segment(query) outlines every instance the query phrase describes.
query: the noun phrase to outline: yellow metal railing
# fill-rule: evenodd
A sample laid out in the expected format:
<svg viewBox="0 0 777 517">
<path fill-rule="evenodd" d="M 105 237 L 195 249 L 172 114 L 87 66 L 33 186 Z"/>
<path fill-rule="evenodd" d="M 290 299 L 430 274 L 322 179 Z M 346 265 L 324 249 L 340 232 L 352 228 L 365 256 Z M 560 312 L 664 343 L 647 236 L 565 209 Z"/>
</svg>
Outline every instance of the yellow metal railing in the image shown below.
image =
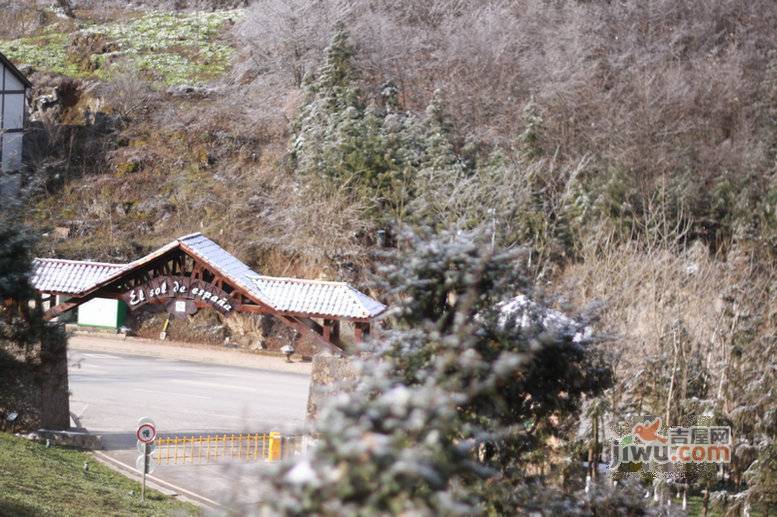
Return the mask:
<svg viewBox="0 0 777 517">
<path fill-rule="evenodd" d="M 270 433 L 249 433 L 231 434 L 168 436 L 155 439 L 154 457 L 159 464 L 199 464 L 231 461 L 278 461 L 298 452 L 301 444 L 299 437 L 289 436 L 284 436 L 276 432 Z"/>
</svg>

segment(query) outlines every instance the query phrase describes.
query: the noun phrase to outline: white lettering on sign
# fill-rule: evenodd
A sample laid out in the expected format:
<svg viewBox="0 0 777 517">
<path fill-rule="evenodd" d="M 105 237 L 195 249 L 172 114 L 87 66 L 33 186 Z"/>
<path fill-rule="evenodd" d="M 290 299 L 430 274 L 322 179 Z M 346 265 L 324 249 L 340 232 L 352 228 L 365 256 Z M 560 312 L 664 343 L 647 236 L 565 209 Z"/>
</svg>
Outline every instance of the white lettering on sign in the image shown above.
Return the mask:
<svg viewBox="0 0 777 517">
<path fill-rule="evenodd" d="M 232 306 L 227 303 L 227 298 L 223 297 L 220 298 L 219 296 L 215 294 L 198 287 L 194 287 L 191 291 L 192 295 L 200 298 L 204 301 L 208 301 L 213 304 L 221 308 L 226 312 L 230 312 L 232 310 Z"/>
<path fill-rule="evenodd" d="M 143 290 L 137 290 L 137 291 L 133 289 L 130 294 L 130 298 L 129 305 L 134 306 L 144 302 L 145 300 L 145 296 Z"/>
<path fill-rule="evenodd" d="M 214 284 L 208 284 L 203 281 L 181 277 L 158 277 L 142 287 L 134 288 L 123 295 L 122 299 L 133 309 L 150 302 L 157 302 L 163 298 L 178 298 L 199 299 L 212 305 L 224 313 L 231 313 L 234 309 L 231 298 L 222 288 Z M 176 304 L 174 312 L 186 312 L 185 308 L 180 310 Z"/>
</svg>

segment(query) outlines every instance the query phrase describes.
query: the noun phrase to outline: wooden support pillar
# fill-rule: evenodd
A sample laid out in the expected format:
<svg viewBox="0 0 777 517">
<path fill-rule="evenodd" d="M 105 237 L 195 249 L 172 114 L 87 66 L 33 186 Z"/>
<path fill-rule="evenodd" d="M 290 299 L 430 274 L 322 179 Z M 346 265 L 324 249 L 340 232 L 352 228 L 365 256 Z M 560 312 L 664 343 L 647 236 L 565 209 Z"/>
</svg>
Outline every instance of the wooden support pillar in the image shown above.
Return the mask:
<svg viewBox="0 0 777 517">
<path fill-rule="evenodd" d="M 357 344 L 363 341 L 365 337 L 369 336 L 370 332 L 370 322 L 354 322 L 354 331 L 355 341 Z"/>
<path fill-rule="evenodd" d="M 340 320 L 333 320 L 332 322 L 331 343 L 340 348 L 342 348 L 342 343 L 340 337 Z"/>
<path fill-rule="evenodd" d="M 322 327 L 322 336 L 326 341 L 332 342 L 332 320 L 324 319 Z"/>
<path fill-rule="evenodd" d="M 327 341 L 341 348 L 342 346 L 340 339 L 340 321 L 335 319 L 324 319 L 322 327 L 322 337 Z"/>
</svg>

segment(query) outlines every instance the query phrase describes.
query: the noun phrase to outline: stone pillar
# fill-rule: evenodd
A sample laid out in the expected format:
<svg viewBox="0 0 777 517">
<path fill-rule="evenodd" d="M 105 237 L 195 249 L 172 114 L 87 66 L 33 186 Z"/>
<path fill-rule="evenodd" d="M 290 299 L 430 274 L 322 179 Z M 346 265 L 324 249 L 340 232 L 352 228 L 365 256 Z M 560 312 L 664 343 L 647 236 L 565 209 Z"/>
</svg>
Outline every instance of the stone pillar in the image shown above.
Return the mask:
<svg viewBox="0 0 777 517">
<path fill-rule="evenodd" d="M 322 353 L 315 355 L 313 359 L 307 409 L 307 416 L 310 421 L 315 419 L 321 407 L 331 399 L 340 393 L 352 391 L 358 380 L 358 374 L 353 364 L 354 358 L 344 358 Z"/>
<path fill-rule="evenodd" d="M 44 350 L 41 356 L 41 362 L 38 368 L 37 377 L 40 389 L 40 428 L 54 430 L 64 430 L 70 428 L 69 394 L 67 352 L 66 342 L 58 342 L 58 336 L 51 336 L 52 343 L 43 343 Z"/>
</svg>

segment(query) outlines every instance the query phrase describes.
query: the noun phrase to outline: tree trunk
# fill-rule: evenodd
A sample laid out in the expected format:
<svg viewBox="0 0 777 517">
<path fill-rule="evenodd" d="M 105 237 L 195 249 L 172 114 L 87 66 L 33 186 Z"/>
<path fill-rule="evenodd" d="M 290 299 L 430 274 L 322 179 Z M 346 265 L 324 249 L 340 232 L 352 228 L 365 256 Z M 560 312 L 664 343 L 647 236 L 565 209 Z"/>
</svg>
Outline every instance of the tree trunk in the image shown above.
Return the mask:
<svg viewBox="0 0 777 517">
<path fill-rule="evenodd" d="M 594 457 L 593 472 L 592 479 L 597 479 L 598 475 L 598 457 L 599 431 L 598 418 L 595 414 L 593 422 L 594 428 L 593 432 L 594 436 Z"/>
<path fill-rule="evenodd" d="M 588 461 L 588 474 L 593 481 L 597 478 L 598 454 L 598 417 L 595 415 L 592 416 L 592 439 L 589 446 Z"/>
<path fill-rule="evenodd" d="M 673 346 L 673 357 L 670 383 L 667 396 L 664 425 L 669 426 L 670 424 L 670 420 L 671 404 L 675 381 L 675 374 L 677 366 L 678 351 L 676 330 L 673 330 L 672 340 Z"/>
</svg>

